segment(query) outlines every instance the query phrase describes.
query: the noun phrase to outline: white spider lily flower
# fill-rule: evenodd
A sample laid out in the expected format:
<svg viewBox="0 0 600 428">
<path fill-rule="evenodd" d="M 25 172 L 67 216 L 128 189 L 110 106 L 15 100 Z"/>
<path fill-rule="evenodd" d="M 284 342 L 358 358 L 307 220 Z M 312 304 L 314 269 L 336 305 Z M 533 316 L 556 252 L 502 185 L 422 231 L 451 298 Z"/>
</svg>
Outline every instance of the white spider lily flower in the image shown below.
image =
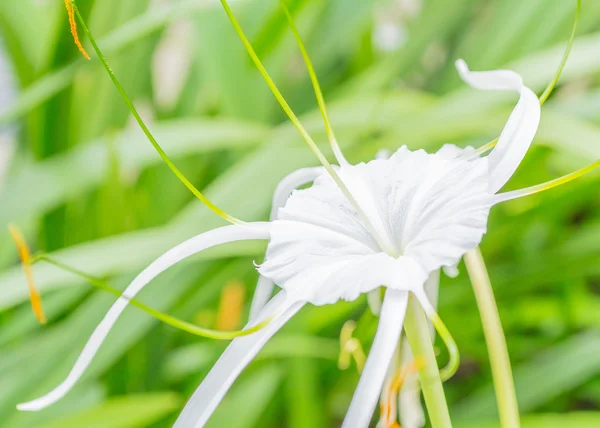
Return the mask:
<svg viewBox="0 0 600 428">
<path fill-rule="evenodd" d="M 535 94 L 523 85 L 521 78 L 511 71 L 469 72 L 464 62 L 457 62 L 458 68 L 464 81 L 477 88 L 516 91 L 520 94 L 519 102 L 510 117 L 497 146 L 487 158 L 474 156 L 474 150 L 447 145 L 434 154 L 401 148 L 389 157 L 355 165 L 345 164 L 337 168 L 339 175 L 371 223 L 372 229 L 367 228 L 362 219 L 330 176 L 322 168 L 302 169 L 285 178 L 275 195 L 274 207 L 283 206 L 276 211 L 272 222 L 228 226 L 201 234 L 168 251 L 139 275 L 110 310 L 94 332 L 65 381 L 47 395 L 19 406 L 20 410 L 39 410 L 55 402 L 68 392 L 85 371 L 103 341 L 131 298 L 161 272 L 181 260 L 207 248 L 227 242 L 245 239 L 269 239 L 266 260 L 258 269 L 263 278 L 254 307 L 255 315 L 249 325 L 272 319 L 266 327 L 250 336 L 236 337 L 191 398 L 175 425 L 184 428 L 203 426 L 238 375 L 275 333 L 307 303 L 318 305 L 332 304 L 341 299 L 352 300 L 381 286 L 387 287 L 380 315 L 380 321 L 371 351 L 344 424 L 345 427 L 364 427 L 368 425 L 401 333 L 410 291 L 414 294 L 427 311 L 432 309 L 423 288 L 429 274 L 445 266 L 454 266 L 465 253 L 478 245 L 486 231 L 488 213 L 495 201 L 495 193 L 510 178 L 530 145 L 539 123 L 540 107 Z M 272 282 L 283 289 L 262 309 L 262 303 L 270 293 Z M 305 190 L 290 190 L 311 180 L 314 184 Z M 386 242 L 385 252 L 377 242 Z M 375 239 L 370 230 L 375 230 L 379 239 Z"/>
<path fill-rule="evenodd" d="M 330 176 L 320 169 L 300 170 L 285 178 L 274 197 L 274 210 L 289 195 L 291 189 L 313 179 L 313 185 L 306 189 L 293 191 L 272 220 L 266 260 L 258 269 L 262 276 L 253 308 L 254 317 L 249 326 L 273 316 L 275 321 L 268 327 L 250 336 L 235 339 L 190 399 L 175 426 L 182 428 L 204 426 L 233 381 L 274 333 L 307 302 L 317 305 L 331 304 L 341 299 L 352 300 L 383 285 L 387 288 L 373 345 L 344 423 L 344 427 L 367 427 L 370 420 L 401 333 L 409 292 L 413 292 L 426 309 L 432 308 L 422 287 L 430 274 L 444 266 L 453 267 L 465 253 L 478 245 L 485 233 L 489 210 L 496 201 L 495 194 L 513 174 L 529 147 L 539 124 L 540 106 L 537 98 L 516 73 L 510 71 L 470 72 L 463 61 L 458 61 L 457 66 L 462 78 L 473 87 L 485 90 L 510 90 L 520 93 L 519 102 L 513 111 L 495 149 L 488 158 L 476 157 L 473 150 L 447 145 L 434 154 L 401 148 L 388 159 L 377 159 L 365 164 L 351 165 L 343 163 L 337 171 L 380 237 L 377 241 Z M 261 303 L 268 296 L 273 282 L 283 289 L 260 311 Z M 383 251 L 378 242 L 387 242 L 392 250 Z"/>
</svg>

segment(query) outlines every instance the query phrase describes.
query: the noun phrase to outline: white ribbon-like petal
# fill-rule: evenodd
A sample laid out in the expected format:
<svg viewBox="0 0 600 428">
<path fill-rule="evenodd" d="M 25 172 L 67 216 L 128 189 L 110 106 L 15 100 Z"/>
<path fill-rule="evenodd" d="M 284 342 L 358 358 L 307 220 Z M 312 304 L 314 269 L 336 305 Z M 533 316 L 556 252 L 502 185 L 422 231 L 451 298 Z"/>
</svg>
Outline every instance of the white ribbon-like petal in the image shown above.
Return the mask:
<svg viewBox="0 0 600 428">
<path fill-rule="evenodd" d="M 128 304 L 127 298 L 133 298 L 139 292 L 153 279 L 168 268 L 186 258 L 211 247 L 225 243 L 242 240 L 268 239 L 270 230 L 269 223 L 253 223 L 245 226 L 235 225 L 227 226 L 206 232 L 188 240 L 168 251 L 151 264 L 138 275 L 126 289 L 123 294 L 126 298 L 121 297 L 116 301 L 96 328 L 79 356 L 67 378 L 53 390 L 44 396 L 29 402 L 18 404 L 17 409 L 25 411 L 38 411 L 56 402 L 69 392 L 85 371 L 117 320 Z"/>
<path fill-rule="evenodd" d="M 244 368 L 249 364 L 268 341 L 288 320 L 302 308 L 305 302 L 296 302 L 289 300 L 284 292 L 280 292 L 266 306 L 256 319 L 251 322 L 247 328 L 270 317 L 274 317 L 272 321 L 262 329 L 248 336 L 239 337 L 234 339 L 189 400 L 176 422 L 173 428 L 200 428 L 204 426 L 228 390 Z"/>
<path fill-rule="evenodd" d="M 277 218 L 278 210 L 284 206 L 292 191 L 303 185 L 314 181 L 317 177 L 325 172 L 324 167 L 310 167 L 297 170 L 291 173 L 281 180 L 276 189 L 273 197 L 270 220 L 274 220 Z M 274 282 L 270 279 L 260 275 L 253 298 L 250 311 L 250 319 L 254 319 L 269 300 L 272 294 L 274 286 Z"/>
<path fill-rule="evenodd" d="M 364 369 L 347 414 L 342 425 L 343 428 L 367 428 L 370 421 L 385 379 L 386 373 L 393 356 L 400 337 L 408 302 L 408 292 L 387 289 L 382 308 L 380 319 L 375 338 Z"/>
<path fill-rule="evenodd" d="M 514 91 L 520 94 L 519 101 L 511 114 L 494 150 L 489 154 L 490 192 L 495 193 L 508 181 L 520 164 L 531 144 L 539 125 L 541 110 L 539 101 L 535 93 L 523 84 L 521 77 L 513 71 L 503 70 L 479 72 L 471 72 L 463 60 L 457 60 L 456 66 L 461 78 L 472 87 L 481 90 L 505 90 Z"/>
</svg>

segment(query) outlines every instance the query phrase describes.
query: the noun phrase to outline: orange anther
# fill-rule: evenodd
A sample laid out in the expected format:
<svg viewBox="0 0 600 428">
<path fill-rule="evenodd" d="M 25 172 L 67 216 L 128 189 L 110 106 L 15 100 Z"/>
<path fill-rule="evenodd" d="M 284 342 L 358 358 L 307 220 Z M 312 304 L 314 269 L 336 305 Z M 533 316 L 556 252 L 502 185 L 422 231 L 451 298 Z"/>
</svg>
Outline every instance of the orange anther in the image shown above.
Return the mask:
<svg viewBox="0 0 600 428">
<path fill-rule="evenodd" d="M 47 320 L 43 310 L 41 298 L 35 286 L 33 275 L 31 268 L 31 255 L 30 250 L 22 234 L 16 225 L 10 224 L 9 227 L 9 231 L 17 247 L 22 264 L 23 270 L 27 280 L 29 289 L 31 303 L 34 314 L 41 324 L 45 324 Z"/>
<path fill-rule="evenodd" d="M 386 428 L 402 428 L 396 420 L 396 398 L 406 379 L 411 375 L 423 367 L 423 362 L 419 357 L 398 368 L 388 386 L 380 406 L 380 418 L 383 422 Z"/>
<path fill-rule="evenodd" d="M 89 60 L 90 58 L 80 41 L 77 31 L 74 9 L 72 2 L 74 0 L 64 0 L 68 15 L 69 20 L 70 28 L 74 41 L 80 52 L 81 52 L 85 59 Z"/>
<path fill-rule="evenodd" d="M 245 298 L 245 289 L 244 284 L 240 281 L 232 281 L 226 285 L 222 291 L 216 323 L 216 329 L 222 331 L 231 331 L 237 329 L 241 323 L 243 309 Z"/>
</svg>

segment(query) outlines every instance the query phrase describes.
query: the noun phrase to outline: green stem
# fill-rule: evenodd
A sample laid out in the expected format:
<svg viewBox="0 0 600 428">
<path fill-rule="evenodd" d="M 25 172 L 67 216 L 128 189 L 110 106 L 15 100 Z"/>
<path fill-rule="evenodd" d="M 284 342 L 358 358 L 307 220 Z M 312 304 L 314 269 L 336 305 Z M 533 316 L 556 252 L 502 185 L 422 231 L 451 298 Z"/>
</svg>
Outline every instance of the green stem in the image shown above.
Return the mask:
<svg viewBox="0 0 600 428">
<path fill-rule="evenodd" d="M 238 331 L 221 331 L 203 328 L 161 312 L 152 308 L 136 299 L 126 296 L 102 280 L 58 261 L 45 254 L 39 254 L 31 258 L 33 263 L 39 261 L 43 261 L 87 280 L 91 284 L 95 287 L 119 298 L 126 299 L 129 304 L 134 306 L 160 321 L 175 328 L 197 336 L 219 340 L 231 340 L 235 338 L 252 334 L 265 327 L 271 320 L 270 318 L 262 322 L 244 330 Z"/>
<path fill-rule="evenodd" d="M 465 255 L 465 261 L 472 283 L 483 326 L 484 334 L 488 349 L 501 425 L 504 428 L 516 428 L 520 427 L 519 413 L 509 356 L 503 331 L 491 284 L 481 252 L 477 247 Z"/>
<path fill-rule="evenodd" d="M 155 138 L 148 128 L 111 68 L 95 40 L 95 39 L 82 16 L 74 0 L 70 0 L 74 12 L 99 59 L 117 90 L 143 132 L 164 162 L 173 173 L 188 189 L 195 196 L 211 210 L 219 216 L 233 224 L 237 224 L 242 225 L 246 223 L 230 215 L 216 205 L 194 186 L 176 166 L 169 157 Z"/>
<path fill-rule="evenodd" d="M 431 335 L 428 323 L 424 313 L 416 299 L 411 295 L 406 315 L 404 326 L 405 332 L 415 359 L 419 362 L 419 377 L 421 386 L 428 412 L 431 425 L 434 428 L 451 428 L 452 426 L 439 371 L 431 339 Z"/>
</svg>

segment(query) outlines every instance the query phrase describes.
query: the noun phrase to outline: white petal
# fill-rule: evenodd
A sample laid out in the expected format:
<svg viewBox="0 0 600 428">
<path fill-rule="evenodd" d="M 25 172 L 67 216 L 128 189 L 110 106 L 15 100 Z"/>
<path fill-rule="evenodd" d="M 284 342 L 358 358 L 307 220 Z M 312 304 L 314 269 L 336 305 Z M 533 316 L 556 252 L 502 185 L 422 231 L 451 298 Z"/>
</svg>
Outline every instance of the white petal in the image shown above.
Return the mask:
<svg viewBox="0 0 600 428">
<path fill-rule="evenodd" d="M 124 291 L 123 295 L 131 299 L 139 292 L 153 279 L 168 268 L 188 257 L 211 247 L 224 243 L 241 240 L 268 239 L 269 235 L 269 223 L 254 223 L 246 226 L 232 225 L 209 231 L 190 239 L 168 251 L 141 272 Z M 56 402 L 69 392 L 82 375 L 92 360 L 113 326 L 128 304 L 128 299 L 119 297 L 93 332 L 66 379 L 53 390 L 47 394 L 35 400 L 17 405 L 17 409 L 25 411 L 38 411 Z"/>
<path fill-rule="evenodd" d="M 456 64 L 459 73 L 464 81 L 474 88 L 482 90 L 508 90 L 518 92 L 520 96 L 519 100 L 501 134 L 498 143 L 493 151 L 489 154 L 490 191 L 496 193 L 511 177 L 524 157 L 531 144 L 539 125 L 541 110 L 539 101 L 535 93 L 524 85 L 521 78 L 517 73 L 506 70 L 479 72 L 471 72 L 464 61 L 458 60 Z"/>
<path fill-rule="evenodd" d="M 385 160 L 390 158 L 392 154 L 392 151 L 388 149 L 381 149 L 376 153 L 375 158 L 376 159 L 383 159 Z"/>
<path fill-rule="evenodd" d="M 254 320 L 270 299 L 273 292 L 274 283 L 271 279 L 259 274 L 259 276 L 256 287 L 251 304 L 249 316 L 249 320 Z"/>
<path fill-rule="evenodd" d="M 274 193 L 270 218 L 271 221 L 277 218 L 278 210 L 285 205 L 292 192 L 299 187 L 315 180 L 319 176 L 325 173 L 325 167 L 310 167 L 297 170 L 284 177 L 278 185 Z"/>
<path fill-rule="evenodd" d="M 272 239 L 268 246 L 267 261 L 258 269 L 261 274 L 274 280 L 292 299 L 307 301 L 315 305 L 331 304 L 341 299 L 352 301 L 362 294 L 375 289 L 382 285 L 401 290 L 410 290 L 415 284 L 422 285 L 428 276 L 416 261 L 408 257 L 394 258 L 382 252 L 374 252 L 369 248 L 339 233 L 305 223 L 278 220 L 272 223 L 273 227 Z M 299 252 L 287 259 L 287 250 L 291 245 Z M 303 246 L 303 242 L 310 244 L 316 241 L 322 242 L 320 246 Z"/>
<path fill-rule="evenodd" d="M 267 326 L 253 334 L 234 339 L 193 394 L 175 423 L 174 428 L 199 428 L 204 426 L 228 390 L 244 368 L 249 364 L 268 341 L 293 315 L 299 311 L 304 304 L 303 302 L 295 302 L 287 298 L 284 292 L 281 292 L 270 301 L 259 315 L 255 322 L 249 323 L 249 327 L 270 317 L 275 317 Z M 252 401 L 252 396 L 247 398 Z"/>
<path fill-rule="evenodd" d="M 408 302 L 408 293 L 390 289 L 386 293 L 377 332 L 363 372 L 343 424 L 343 428 L 367 428 L 370 421 L 385 379 L 386 373 L 395 351 L 401 333 Z"/>
<path fill-rule="evenodd" d="M 278 210 L 284 206 L 292 191 L 303 185 L 314 181 L 317 177 L 325 172 L 324 167 L 312 167 L 310 168 L 303 168 L 295 171 L 285 177 L 278 185 L 273 196 L 270 220 L 275 220 L 277 217 Z M 253 319 L 265 305 L 271 297 L 274 285 L 273 281 L 260 275 L 253 298 L 250 311 L 250 319 Z"/>
<path fill-rule="evenodd" d="M 487 219 L 493 195 L 488 192 L 487 158 L 464 159 L 459 155 L 466 150 L 448 146 L 441 154 L 429 154 L 423 151 L 412 152 L 403 146 L 387 160 L 382 159 L 340 169 L 340 176 L 349 186 L 359 202 L 370 207 L 364 211 L 370 216 L 379 218 L 376 225 L 391 241 L 395 251 L 391 257 L 378 245 L 342 193 L 328 175 L 318 176 L 311 188 L 294 191 L 274 222 L 265 262 L 258 271 L 295 297 L 319 305 L 346 299 L 350 300 L 381 285 L 376 283 L 378 271 L 382 267 L 406 274 L 406 266 L 399 266 L 384 258 L 398 259 L 402 254 L 420 265 L 425 274 L 447 265 L 454 265 L 464 253 L 477 246 L 486 230 Z M 375 272 L 367 279 L 366 272 Z"/>
</svg>

